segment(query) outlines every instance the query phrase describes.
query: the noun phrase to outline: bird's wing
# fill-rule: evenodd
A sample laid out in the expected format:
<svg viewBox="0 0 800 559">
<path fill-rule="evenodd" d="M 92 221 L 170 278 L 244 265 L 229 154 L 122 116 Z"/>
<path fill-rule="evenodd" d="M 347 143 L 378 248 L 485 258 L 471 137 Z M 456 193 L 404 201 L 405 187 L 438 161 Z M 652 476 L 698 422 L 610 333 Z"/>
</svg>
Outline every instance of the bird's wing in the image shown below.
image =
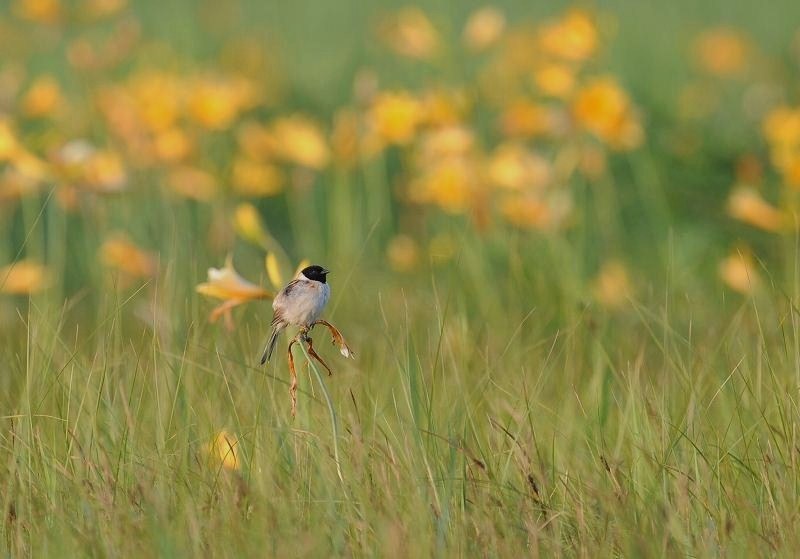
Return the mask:
<svg viewBox="0 0 800 559">
<path fill-rule="evenodd" d="M 301 280 L 296 279 L 289 282 L 276 296 L 273 301 L 273 308 L 274 312 L 272 322 L 272 327 L 283 320 L 283 309 L 291 300 L 297 292 L 296 288 Z"/>
</svg>

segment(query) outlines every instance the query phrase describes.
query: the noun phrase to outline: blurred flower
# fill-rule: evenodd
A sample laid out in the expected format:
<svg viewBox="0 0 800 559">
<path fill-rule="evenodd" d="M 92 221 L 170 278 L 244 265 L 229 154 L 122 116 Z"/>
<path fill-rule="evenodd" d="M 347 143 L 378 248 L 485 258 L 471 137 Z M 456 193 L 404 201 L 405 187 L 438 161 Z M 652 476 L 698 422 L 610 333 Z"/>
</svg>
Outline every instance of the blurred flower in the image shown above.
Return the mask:
<svg viewBox="0 0 800 559">
<path fill-rule="evenodd" d="M 33 260 L 25 259 L 6 266 L 0 269 L 0 292 L 9 294 L 20 295 L 26 295 L 35 293 L 41 291 L 49 286 L 51 282 L 51 274 L 47 267 Z"/>
<path fill-rule="evenodd" d="M 235 307 L 250 301 L 273 298 L 273 294 L 250 282 L 241 277 L 233 267 L 232 257 L 226 260 L 225 267 L 221 269 L 209 268 L 208 273 L 208 281 L 197 286 L 196 291 L 201 294 L 225 301 L 212 311 L 209 318 L 211 322 L 215 322 L 220 316 L 224 316 L 228 329 L 233 329 L 233 322 L 231 310 Z"/>
<path fill-rule="evenodd" d="M 753 292 L 761 282 L 760 278 L 754 265 L 753 259 L 750 251 L 745 247 L 731 252 L 720 264 L 718 270 L 719 276 L 726 285 L 733 290 L 743 294 L 748 294 Z"/>
<path fill-rule="evenodd" d="M 508 105 L 502 113 L 500 124 L 503 133 L 507 136 L 514 136 L 531 137 L 545 134 L 553 130 L 553 119 L 549 109 L 545 106 L 527 99 L 519 98 Z"/>
<path fill-rule="evenodd" d="M 421 170 L 420 174 L 410 182 L 408 190 L 410 200 L 416 203 L 433 204 L 450 213 L 464 213 L 478 201 L 476 195 L 480 187 L 479 174 L 474 162 L 467 158 L 452 158 L 446 158 L 432 166 Z"/>
<path fill-rule="evenodd" d="M 468 110 L 468 103 L 467 96 L 464 90 L 460 89 L 452 89 L 436 88 L 425 92 L 421 99 L 423 115 L 422 120 L 429 126 L 449 126 L 457 124 L 462 121 Z"/>
<path fill-rule="evenodd" d="M 294 116 L 280 118 L 272 124 L 275 146 L 279 156 L 291 162 L 318 170 L 324 168 L 330 160 L 330 150 L 318 125 L 310 119 L 301 115 L 292 115 Z"/>
<path fill-rule="evenodd" d="M 251 83 L 243 78 L 232 78 L 217 77 L 198 79 L 189 90 L 188 111 L 189 116 L 206 128 L 213 130 L 223 130 L 229 128 L 241 113 L 252 106 L 255 100 L 255 91 Z"/>
<path fill-rule="evenodd" d="M 738 31 L 729 27 L 717 27 L 704 32 L 695 40 L 694 47 L 695 60 L 702 70 L 710 74 L 720 77 L 729 77 L 740 74 L 746 69 L 749 59 L 751 49 L 748 40 Z"/>
<path fill-rule="evenodd" d="M 178 194 L 186 198 L 202 201 L 209 201 L 214 197 L 217 191 L 218 187 L 217 179 L 210 173 L 201 169 L 187 165 L 183 165 L 172 168 L 169 172 L 166 178 L 166 185 L 172 190 Z"/>
<path fill-rule="evenodd" d="M 778 232 L 785 228 L 786 220 L 784 214 L 779 210 L 764 200 L 756 190 L 746 187 L 738 187 L 731 192 L 727 205 L 728 213 L 734 218 L 759 228 L 773 232 Z"/>
<path fill-rule="evenodd" d="M 779 106 L 769 112 L 765 118 L 762 125 L 763 133 L 769 145 L 771 162 L 781 174 L 786 184 L 795 187 L 800 187 L 800 107 L 793 107 Z"/>
<path fill-rule="evenodd" d="M 439 48 L 439 36 L 433 25 L 424 12 L 416 7 L 407 7 L 401 9 L 395 14 L 385 20 L 379 29 L 379 34 L 382 40 L 396 53 L 403 56 L 420 59 L 430 59 L 436 54 Z"/>
<path fill-rule="evenodd" d="M 283 190 L 284 178 L 279 168 L 269 163 L 254 161 L 246 157 L 238 157 L 233 161 L 231 181 L 233 189 L 239 194 L 246 196 L 265 197 L 277 195 Z"/>
<path fill-rule="evenodd" d="M 121 91 L 112 89 L 107 92 L 111 96 L 108 100 L 111 107 L 121 107 L 118 102 L 131 98 L 136 111 L 136 117 L 144 123 L 148 129 L 155 132 L 169 129 L 174 127 L 181 113 L 181 106 L 186 90 L 185 86 L 177 76 L 166 72 L 150 71 L 145 71 L 133 75 L 129 80 L 127 89 Z M 202 95 L 202 90 L 196 95 Z"/>
<path fill-rule="evenodd" d="M 568 192 L 562 191 L 555 191 L 546 193 L 530 194 L 520 194 L 507 196 L 502 202 L 500 208 L 501 213 L 510 224 L 523 229 L 538 230 L 555 230 L 563 226 L 572 210 L 572 201 Z"/>
<path fill-rule="evenodd" d="M 188 157 L 191 152 L 193 147 L 193 143 L 189 136 L 182 130 L 176 127 L 172 127 L 164 130 L 156 134 L 153 142 L 153 146 L 156 157 L 162 161 L 171 162 L 175 162 L 183 160 Z"/>
<path fill-rule="evenodd" d="M 488 178 L 493 185 L 504 188 L 515 190 L 540 190 L 549 184 L 552 178 L 552 169 L 550 164 L 542 157 L 527 149 L 519 143 L 505 143 L 497 147 L 490 158 L 488 164 Z"/>
<path fill-rule="evenodd" d="M 268 236 L 260 215 L 257 209 L 254 205 L 247 203 L 242 203 L 237 206 L 234 213 L 233 220 L 234 229 L 239 236 L 246 240 L 262 247 L 266 245 Z"/>
<path fill-rule="evenodd" d="M 282 289 L 286 284 L 286 273 L 288 270 L 288 262 L 284 255 L 279 256 L 275 251 L 269 251 L 265 257 L 265 268 L 270 282 L 276 290 Z M 290 277 L 294 278 L 302 270 L 310 265 L 309 259 L 302 259 Z"/>
<path fill-rule="evenodd" d="M 533 81 L 536 87 L 545 95 L 558 98 L 565 98 L 571 94 L 576 84 L 576 79 L 575 72 L 569 65 L 558 63 L 550 63 L 539 66 L 533 71 Z"/>
<path fill-rule="evenodd" d="M 63 100 L 59 83 L 51 75 L 43 75 L 36 79 L 31 85 L 22 100 L 22 110 L 25 115 L 31 117 L 41 117 L 51 115 L 57 111 L 63 104 Z"/>
<path fill-rule="evenodd" d="M 242 124 L 238 129 L 236 134 L 237 142 L 244 153 L 252 160 L 259 161 L 274 157 L 277 151 L 276 140 L 272 132 L 266 126 L 252 121 L 249 121 Z"/>
<path fill-rule="evenodd" d="M 476 11 L 471 14 L 467 22 L 463 32 L 463 39 L 468 48 L 474 51 L 483 51 L 497 42 L 504 32 L 506 24 L 506 20 L 502 11 L 497 8 L 491 6 L 487 6 Z"/>
<path fill-rule="evenodd" d="M 87 20 L 97 20 L 113 16 L 124 9 L 127 5 L 127 0 L 83 0 L 80 8 L 80 12 Z"/>
<path fill-rule="evenodd" d="M 20 147 L 17 137 L 10 120 L 0 115 L 0 161 L 7 161 L 12 159 L 19 153 Z"/>
<path fill-rule="evenodd" d="M 592 292 L 596 300 L 602 305 L 608 308 L 617 309 L 623 306 L 632 295 L 632 287 L 625 265 L 618 261 L 612 260 L 603 264 L 597 276 L 593 281 Z"/>
<path fill-rule="evenodd" d="M 412 140 L 422 119 L 422 106 L 418 100 L 406 91 L 379 93 L 370 111 L 370 122 L 375 133 L 383 140 L 389 143 L 400 144 L 407 144 Z"/>
<path fill-rule="evenodd" d="M 54 162 L 61 179 L 71 185 L 102 193 L 118 192 L 124 189 L 127 183 L 127 175 L 120 155 L 114 152 L 106 150 L 99 150 L 87 141 L 78 139 L 71 141 L 62 146 L 54 156 Z"/>
<path fill-rule="evenodd" d="M 583 61 L 589 58 L 596 52 L 598 45 L 598 33 L 593 20 L 589 13 L 581 9 L 570 9 L 560 19 L 546 23 L 539 30 L 539 45 L 544 52 L 555 57 L 571 61 Z"/>
<path fill-rule="evenodd" d="M 417 264 L 418 260 L 418 250 L 416 242 L 409 236 L 400 234 L 394 237 L 390 240 L 386 250 L 386 256 L 390 266 L 394 271 L 405 273 L 413 271 Z"/>
<path fill-rule="evenodd" d="M 351 166 L 355 164 L 360 155 L 360 126 L 358 114 L 354 110 L 347 108 L 337 110 L 334 117 L 334 125 L 331 134 L 331 145 L 335 161 L 340 164 L 346 166 Z"/>
<path fill-rule="evenodd" d="M 49 24 L 58 23 L 62 17 L 62 6 L 60 0 L 16 0 L 13 7 L 16 15 L 21 18 L 38 23 Z"/>
<path fill-rule="evenodd" d="M 238 455 L 238 450 L 239 442 L 236 436 L 224 430 L 215 434 L 210 442 L 203 447 L 203 453 L 206 457 L 210 466 L 215 469 L 221 468 L 231 471 L 236 471 L 240 469 L 241 465 Z"/>
<path fill-rule="evenodd" d="M 131 279 L 140 278 L 149 278 L 155 276 L 157 269 L 157 257 L 153 254 L 142 249 L 135 244 L 124 234 L 116 233 L 109 237 L 102 245 L 100 249 L 100 258 L 107 267 L 120 271 Z"/>
<path fill-rule="evenodd" d="M 639 146 L 643 140 L 643 130 L 628 95 L 617 83 L 614 78 L 610 77 L 595 78 L 579 90 L 573 103 L 572 108 L 573 116 L 578 124 L 614 148 L 621 149 L 632 149 Z"/>
</svg>

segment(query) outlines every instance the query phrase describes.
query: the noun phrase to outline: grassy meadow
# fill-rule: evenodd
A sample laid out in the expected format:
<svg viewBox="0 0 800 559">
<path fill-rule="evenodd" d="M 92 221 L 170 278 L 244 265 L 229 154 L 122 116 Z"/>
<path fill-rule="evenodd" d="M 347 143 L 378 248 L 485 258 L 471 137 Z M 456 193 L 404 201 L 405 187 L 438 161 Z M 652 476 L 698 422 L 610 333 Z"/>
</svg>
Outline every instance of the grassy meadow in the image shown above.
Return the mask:
<svg viewBox="0 0 800 559">
<path fill-rule="evenodd" d="M 438 556 L 793 557 L 800 544 L 800 268 L 797 212 L 800 188 L 800 27 L 794 2 L 676 2 L 660 7 L 630 0 L 591 3 L 359 2 L 294 1 L 11 0 L 0 4 L 0 539 L 6 556 L 417 557 Z M 272 315 L 270 299 L 305 261 L 331 268 L 332 299 L 323 316 L 341 330 L 357 357 L 347 360 L 318 326 L 314 346 L 335 372 L 330 377 L 297 345 L 297 412 L 293 418 L 285 334 L 268 366 L 258 365 Z"/>
</svg>

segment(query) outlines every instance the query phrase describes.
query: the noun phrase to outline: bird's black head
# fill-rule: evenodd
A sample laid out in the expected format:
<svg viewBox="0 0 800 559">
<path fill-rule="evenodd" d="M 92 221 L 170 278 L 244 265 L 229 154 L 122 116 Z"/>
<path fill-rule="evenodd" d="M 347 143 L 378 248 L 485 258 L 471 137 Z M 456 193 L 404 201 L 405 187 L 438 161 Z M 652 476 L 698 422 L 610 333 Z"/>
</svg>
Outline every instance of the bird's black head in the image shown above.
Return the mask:
<svg viewBox="0 0 800 559">
<path fill-rule="evenodd" d="M 322 283 L 326 283 L 326 275 L 330 272 L 319 265 L 312 265 L 303 269 L 301 272 L 304 276 L 310 280 L 317 281 Z"/>
</svg>

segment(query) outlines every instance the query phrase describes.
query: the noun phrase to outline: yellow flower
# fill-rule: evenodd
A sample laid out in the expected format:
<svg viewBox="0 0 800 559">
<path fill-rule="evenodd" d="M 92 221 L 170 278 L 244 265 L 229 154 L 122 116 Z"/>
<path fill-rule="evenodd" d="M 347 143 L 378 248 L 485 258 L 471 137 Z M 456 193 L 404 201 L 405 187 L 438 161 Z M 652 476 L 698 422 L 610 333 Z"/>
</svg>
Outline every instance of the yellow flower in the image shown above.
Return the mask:
<svg viewBox="0 0 800 559">
<path fill-rule="evenodd" d="M 696 61 L 700 68 L 710 74 L 721 77 L 731 77 L 742 73 L 748 65 L 751 47 L 746 38 L 737 30 L 727 27 L 717 27 L 701 34 L 694 43 L 694 53 Z"/>
<path fill-rule="evenodd" d="M 122 108 L 120 102 L 127 94 L 131 95 L 138 116 L 148 129 L 154 132 L 170 129 L 175 126 L 180 114 L 185 88 L 177 76 L 164 72 L 147 71 L 133 76 L 130 80 L 126 91 L 107 91 L 105 96 L 107 104 L 118 111 Z"/>
<path fill-rule="evenodd" d="M 327 165 L 330 159 L 330 150 L 318 125 L 308 118 L 300 115 L 295 115 L 276 120 L 272 125 L 275 143 L 279 156 L 289 161 L 314 169 L 322 169 Z"/>
<path fill-rule="evenodd" d="M 251 84 L 246 79 L 228 79 L 219 77 L 198 80 L 191 89 L 188 105 L 189 116 L 206 128 L 214 130 L 224 130 L 231 126 L 240 113 L 251 107 L 255 99 L 255 92 Z"/>
<path fill-rule="evenodd" d="M 207 457 L 210 467 L 217 469 L 221 467 L 226 470 L 232 471 L 236 471 L 240 469 L 241 465 L 238 453 L 239 442 L 236 436 L 224 430 L 215 433 L 210 442 L 203 447 L 203 453 Z"/>
<path fill-rule="evenodd" d="M 30 117 L 39 117 L 51 115 L 57 111 L 63 104 L 63 100 L 59 83 L 52 76 L 44 75 L 36 79 L 32 84 L 26 93 L 22 101 L 22 110 L 24 114 Z"/>
<path fill-rule="evenodd" d="M 153 145 L 155 154 L 160 160 L 167 162 L 175 162 L 183 160 L 188 157 L 192 150 L 193 144 L 189 136 L 182 130 L 176 127 L 172 127 L 164 130 L 156 134 L 153 141 Z"/>
<path fill-rule="evenodd" d="M 149 278 L 155 275 L 157 268 L 157 259 L 155 255 L 140 248 L 123 234 L 114 234 L 102 244 L 100 251 L 100 257 L 103 263 L 110 268 L 115 269 L 132 278 Z"/>
<path fill-rule="evenodd" d="M 464 213 L 477 202 L 476 196 L 480 186 L 477 169 L 472 161 L 467 158 L 454 157 L 444 159 L 438 163 L 422 171 L 421 175 L 409 183 L 409 198 L 416 203 L 434 204 L 451 213 Z"/>
<path fill-rule="evenodd" d="M 386 254 L 389 264 L 394 271 L 399 272 L 410 272 L 416 267 L 418 260 L 418 252 L 417 245 L 413 239 L 406 235 L 397 235 L 389 241 Z"/>
<path fill-rule="evenodd" d="M 588 12 L 580 9 L 572 9 L 558 20 L 546 23 L 539 30 L 539 45 L 544 52 L 549 55 L 571 61 L 583 61 L 589 58 L 596 52 L 598 44 L 598 33 L 594 21 Z"/>
<path fill-rule="evenodd" d="M 51 24 L 58 23 L 62 17 L 62 8 L 60 0 L 16 0 L 14 7 L 14 11 L 20 18 L 32 21 L 38 23 Z"/>
<path fill-rule="evenodd" d="M 408 92 L 400 92 L 386 92 L 378 95 L 370 111 L 370 119 L 373 129 L 380 138 L 388 143 L 401 144 L 407 144 L 412 140 L 423 117 L 422 104 Z"/>
<path fill-rule="evenodd" d="M 425 59 L 430 59 L 436 54 L 439 48 L 439 36 L 433 25 L 423 11 L 416 7 L 405 7 L 384 22 L 379 31 L 380 36 L 387 45 L 398 54 L 412 58 Z"/>
<path fill-rule="evenodd" d="M 733 290 L 743 294 L 748 294 L 753 292 L 757 288 L 761 281 L 754 264 L 752 256 L 749 250 L 745 247 L 731 252 L 720 264 L 718 270 L 719 276 L 726 285 Z"/>
<path fill-rule="evenodd" d="M 764 200 L 756 190 L 740 186 L 732 191 L 728 200 L 727 207 L 728 213 L 734 218 L 759 228 L 773 232 L 781 231 L 785 227 L 786 221 L 784 213 Z"/>
<path fill-rule="evenodd" d="M 127 186 L 127 175 L 120 155 L 115 152 L 97 149 L 91 144 L 83 140 L 73 140 L 62 146 L 55 156 L 56 168 L 68 183 L 97 192 L 105 193 L 121 191 Z"/>
<path fill-rule="evenodd" d="M 248 203 L 242 203 L 237 206 L 235 210 L 233 219 L 234 229 L 242 238 L 260 246 L 264 246 L 267 242 L 268 236 L 260 215 L 256 207 Z"/>
<path fill-rule="evenodd" d="M 198 168 L 186 165 L 182 165 L 174 168 L 169 172 L 166 178 L 166 182 L 167 186 L 180 195 L 187 198 L 202 201 L 208 201 L 212 199 L 216 193 L 218 186 L 216 178 L 210 173 Z"/>
<path fill-rule="evenodd" d="M 800 107 L 794 107 L 780 106 L 771 110 L 764 119 L 762 126 L 762 130 L 766 139 L 771 145 L 782 146 L 800 146 Z"/>
<path fill-rule="evenodd" d="M 233 330 L 233 322 L 231 314 L 231 310 L 235 307 L 250 301 L 264 299 L 272 299 L 274 294 L 246 280 L 237 273 L 233 266 L 232 257 L 226 260 L 225 267 L 221 269 L 209 268 L 208 273 L 208 281 L 197 286 L 196 291 L 201 294 L 225 301 L 220 305 L 211 311 L 210 321 L 214 322 L 221 316 L 225 317 L 227 327 Z"/>
<path fill-rule="evenodd" d="M 7 161 L 13 159 L 19 151 L 20 147 L 11 123 L 7 118 L 0 117 L 0 161 Z"/>
<path fill-rule="evenodd" d="M 437 88 L 426 92 L 421 99 L 423 114 L 422 120 L 429 126 L 450 126 L 455 125 L 462 121 L 465 114 L 468 108 L 468 102 L 466 93 L 462 90 Z"/>
<path fill-rule="evenodd" d="M 32 294 L 40 291 L 48 287 L 51 282 L 51 273 L 45 266 L 37 262 L 28 259 L 19 261 L 1 268 L 0 269 L 0 292 L 9 294 L 22 295 Z"/>
<path fill-rule="evenodd" d="M 625 266 L 620 261 L 610 261 L 603 264 L 597 276 L 593 282 L 592 292 L 596 300 L 602 305 L 612 309 L 616 309 L 622 307 L 632 295 L 632 286 Z"/>
<path fill-rule="evenodd" d="M 265 197 L 277 195 L 283 190 L 284 182 L 283 174 L 277 167 L 271 164 L 252 160 L 246 157 L 237 157 L 233 162 L 231 179 L 233 189 L 238 193 L 245 196 Z"/>
<path fill-rule="evenodd" d="M 578 124 L 614 148 L 621 149 L 632 149 L 640 145 L 643 140 L 643 131 L 627 94 L 612 77 L 600 77 L 591 81 L 579 90 L 573 102 L 572 108 L 573 116 Z"/>
<path fill-rule="evenodd" d="M 571 94 L 574 88 L 576 81 L 575 72 L 570 66 L 558 63 L 549 63 L 541 66 L 535 69 L 533 75 L 533 81 L 537 88 L 544 94 L 552 97 L 561 98 L 565 98 Z"/>
<path fill-rule="evenodd" d="M 495 186 L 515 190 L 523 190 L 528 189 L 539 190 L 545 187 L 552 181 L 552 169 L 550 164 L 542 157 L 528 150 L 519 143 L 506 143 L 497 147 L 489 160 L 487 173 L 490 182 Z"/>
<path fill-rule="evenodd" d="M 472 13 L 469 18 L 464 29 L 463 36 L 464 43 L 473 51 L 483 51 L 497 42 L 504 32 L 506 24 L 506 20 L 502 11 L 494 7 L 487 6 Z"/>
</svg>

